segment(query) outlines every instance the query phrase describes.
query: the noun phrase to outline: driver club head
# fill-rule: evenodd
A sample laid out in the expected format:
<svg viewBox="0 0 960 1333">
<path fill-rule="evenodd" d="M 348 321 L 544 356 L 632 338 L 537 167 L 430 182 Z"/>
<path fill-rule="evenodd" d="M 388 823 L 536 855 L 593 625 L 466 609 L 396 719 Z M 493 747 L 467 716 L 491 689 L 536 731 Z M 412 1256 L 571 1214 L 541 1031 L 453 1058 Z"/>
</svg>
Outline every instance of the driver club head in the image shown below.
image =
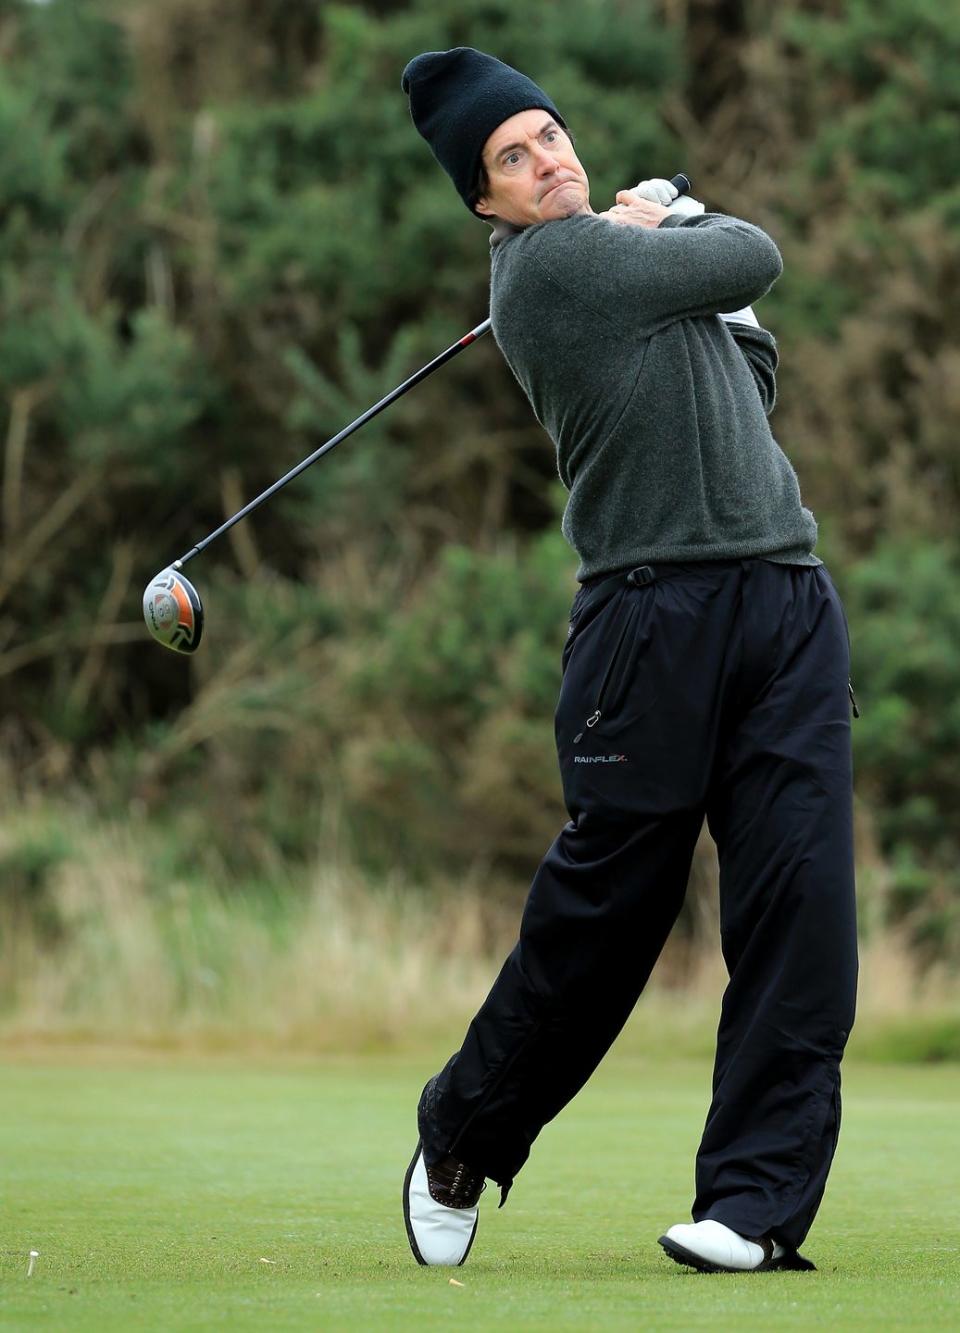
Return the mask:
<svg viewBox="0 0 960 1333">
<path fill-rule="evenodd" d="M 202 636 L 203 622 L 203 608 L 195 588 L 182 574 L 171 567 L 158 573 L 146 587 L 143 597 L 143 612 L 146 625 L 154 638 L 169 649 L 184 654 L 192 654 L 197 650 Z"/>
</svg>

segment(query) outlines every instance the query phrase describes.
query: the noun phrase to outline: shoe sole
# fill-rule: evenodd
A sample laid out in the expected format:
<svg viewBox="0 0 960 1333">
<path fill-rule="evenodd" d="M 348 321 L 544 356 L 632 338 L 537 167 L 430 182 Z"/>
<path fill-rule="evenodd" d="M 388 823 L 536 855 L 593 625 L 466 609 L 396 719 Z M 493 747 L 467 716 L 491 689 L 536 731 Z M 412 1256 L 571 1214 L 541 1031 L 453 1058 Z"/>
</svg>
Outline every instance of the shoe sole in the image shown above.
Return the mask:
<svg viewBox="0 0 960 1333">
<path fill-rule="evenodd" d="M 710 1273 L 744 1274 L 777 1271 L 816 1271 L 815 1265 L 796 1252 L 789 1252 L 776 1259 L 765 1260 L 753 1269 L 736 1269 L 712 1263 L 682 1246 L 664 1234 L 658 1242 L 670 1258 L 681 1265 L 693 1268 L 699 1272 Z"/>
<path fill-rule="evenodd" d="M 404 1178 L 402 1197 L 404 1221 L 409 1245 L 416 1260 L 421 1266 L 461 1266 L 465 1263 L 476 1236 L 479 1217 L 476 1218 L 467 1246 L 462 1257 L 456 1265 L 430 1265 L 423 1257 L 416 1242 L 410 1218 L 409 1195 L 410 1184 L 417 1161 L 422 1151 L 422 1141 L 418 1141 L 416 1148 Z"/>
</svg>

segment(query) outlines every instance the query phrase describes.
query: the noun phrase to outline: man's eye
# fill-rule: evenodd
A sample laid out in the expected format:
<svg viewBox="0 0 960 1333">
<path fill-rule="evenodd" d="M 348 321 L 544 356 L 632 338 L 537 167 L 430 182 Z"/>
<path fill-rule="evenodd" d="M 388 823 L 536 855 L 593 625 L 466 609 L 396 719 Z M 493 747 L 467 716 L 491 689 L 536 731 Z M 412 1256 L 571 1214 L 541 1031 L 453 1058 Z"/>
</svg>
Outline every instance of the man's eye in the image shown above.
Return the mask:
<svg viewBox="0 0 960 1333">
<path fill-rule="evenodd" d="M 559 132 L 554 130 L 555 131 L 550 131 L 545 135 L 546 141 L 551 142 L 559 138 Z"/>
<path fill-rule="evenodd" d="M 518 153 L 515 152 L 510 154 L 506 157 L 505 162 L 508 165 L 515 165 L 520 159 Z"/>
</svg>

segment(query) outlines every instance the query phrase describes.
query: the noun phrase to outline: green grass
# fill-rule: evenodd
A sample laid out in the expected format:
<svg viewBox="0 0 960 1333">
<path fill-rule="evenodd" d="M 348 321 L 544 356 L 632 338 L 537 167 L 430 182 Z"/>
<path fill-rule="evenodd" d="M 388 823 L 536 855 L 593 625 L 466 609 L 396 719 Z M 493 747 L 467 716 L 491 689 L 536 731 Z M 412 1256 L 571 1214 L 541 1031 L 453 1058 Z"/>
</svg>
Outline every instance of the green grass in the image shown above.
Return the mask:
<svg viewBox="0 0 960 1333">
<path fill-rule="evenodd" d="M 561 1118 L 545 1130 L 505 1209 L 497 1212 L 492 1190 L 468 1266 L 455 1272 L 419 1269 L 407 1251 L 399 1207 L 400 1184 L 414 1141 L 413 1106 L 432 1059 L 377 1058 L 243 1064 L 238 1060 L 54 1055 L 8 1054 L 1 1070 L 4 1109 L 0 1121 L 0 1327 L 82 1330 L 145 1329 L 633 1329 L 956 1328 L 960 1323 L 960 1230 L 956 1195 L 960 1068 L 847 1067 L 842 1144 L 823 1208 L 805 1249 L 821 1270 L 812 1275 L 701 1276 L 669 1263 L 655 1242 L 663 1227 L 688 1215 L 694 1153 L 707 1101 L 709 1067 L 614 1055 Z M 41 1251 L 33 1277 L 26 1277 L 29 1249 Z"/>
</svg>

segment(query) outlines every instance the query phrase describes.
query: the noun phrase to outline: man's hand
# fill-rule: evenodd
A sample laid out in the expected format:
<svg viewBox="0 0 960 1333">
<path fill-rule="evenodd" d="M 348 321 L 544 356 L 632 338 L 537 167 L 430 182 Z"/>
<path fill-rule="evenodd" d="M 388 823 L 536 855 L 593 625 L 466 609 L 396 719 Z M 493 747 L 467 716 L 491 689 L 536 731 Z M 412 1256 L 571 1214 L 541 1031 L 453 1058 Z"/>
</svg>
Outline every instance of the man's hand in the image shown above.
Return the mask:
<svg viewBox="0 0 960 1333">
<path fill-rule="evenodd" d="M 627 202 L 638 199 L 645 199 L 665 205 L 670 213 L 685 217 L 702 214 L 706 209 L 701 202 L 688 195 L 679 196 L 676 187 L 668 180 L 661 178 L 654 178 L 641 182 L 629 190 L 618 192 L 617 202 Z"/>
<path fill-rule="evenodd" d="M 629 225 L 654 228 L 668 215 L 668 209 L 660 204 L 641 198 L 637 198 L 632 191 L 620 191 L 617 195 L 617 204 L 598 215 L 612 222 L 622 225 Z"/>
<path fill-rule="evenodd" d="M 669 180 L 662 178 L 653 178 L 642 181 L 628 191 L 621 191 L 617 198 L 620 202 L 620 194 L 626 194 L 635 199 L 646 199 L 652 202 L 658 203 L 667 208 L 678 195 L 678 190 Z"/>
</svg>

